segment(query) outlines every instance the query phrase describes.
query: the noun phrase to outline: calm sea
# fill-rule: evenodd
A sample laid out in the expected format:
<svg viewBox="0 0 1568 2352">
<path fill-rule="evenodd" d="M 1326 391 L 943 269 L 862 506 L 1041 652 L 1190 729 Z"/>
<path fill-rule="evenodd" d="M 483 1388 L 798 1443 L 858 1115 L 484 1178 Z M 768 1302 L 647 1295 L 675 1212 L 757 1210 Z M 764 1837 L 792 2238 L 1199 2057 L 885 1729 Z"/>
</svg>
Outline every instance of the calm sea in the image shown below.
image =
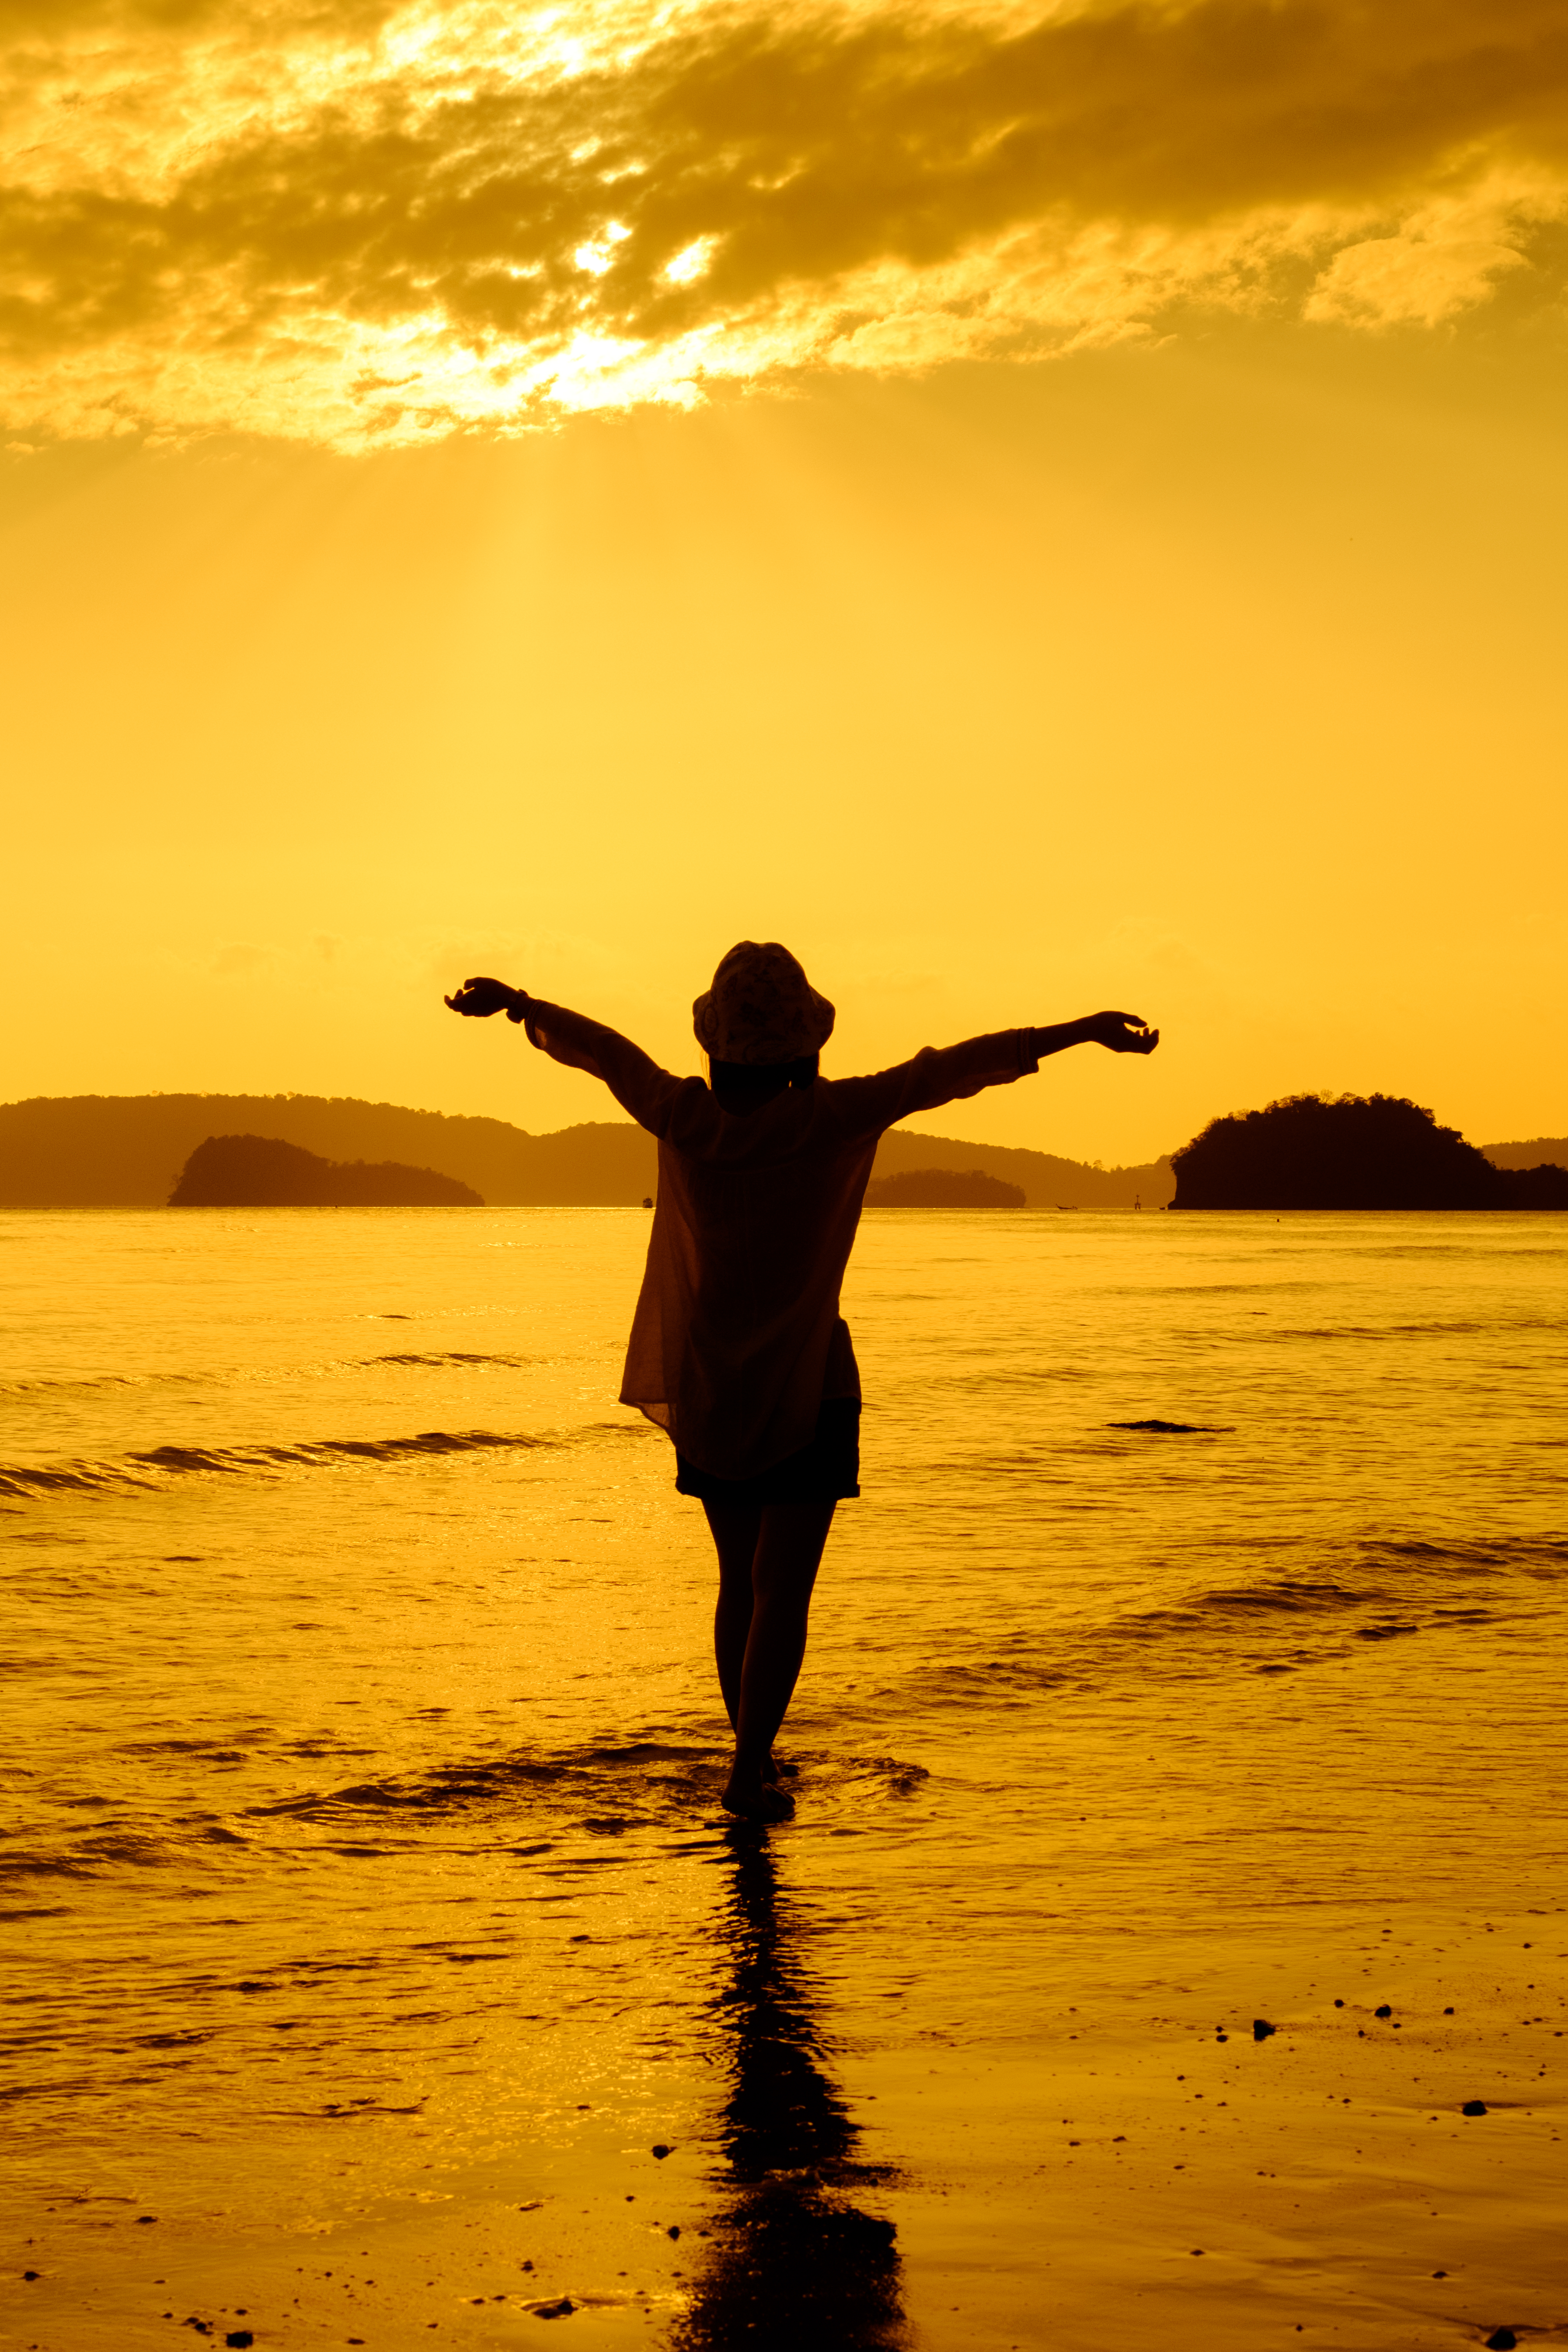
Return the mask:
<svg viewBox="0 0 1568 2352">
<path fill-rule="evenodd" d="M 839 1508 L 785 1751 L 798 1762 L 796 1823 L 768 1837 L 731 1831 L 716 1804 L 725 1750 L 707 1644 L 713 1576 L 700 1507 L 675 1495 L 668 1442 L 614 1399 L 648 1224 L 640 1211 L 16 1213 L 0 1218 L 0 1530 L 5 1551 L 4 1908 L 8 2154 L 16 2345 L 167 2344 L 187 2316 L 268 2343 L 526 2342 L 555 2304 L 580 2342 L 1121 2345 L 1126 2312 L 1084 2305 L 1074 2245 L 1130 2230 L 1108 2165 L 1136 2162 L 1148 2107 L 1105 2108 L 1110 2078 L 1184 2035 L 1255 2063 L 1250 2018 L 1371 2000 L 1378 1952 L 1533 1913 L 1560 1953 L 1568 1499 L 1568 1218 L 1539 1216 L 868 1213 L 845 1295 L 867 1388 L 862 1500 Z M 1268 2221 L 1286 2267 L 1312 2254 L 1301 2199 Z M 1545 1942 L 1526 2001 L 1561 2010 L 1563 1968 Z M 1291 2342 L 1288 2306 L 1238 2343 Z M 1160 2196 L 1187 2193 L 1165 2150 Z"/>
</svg>

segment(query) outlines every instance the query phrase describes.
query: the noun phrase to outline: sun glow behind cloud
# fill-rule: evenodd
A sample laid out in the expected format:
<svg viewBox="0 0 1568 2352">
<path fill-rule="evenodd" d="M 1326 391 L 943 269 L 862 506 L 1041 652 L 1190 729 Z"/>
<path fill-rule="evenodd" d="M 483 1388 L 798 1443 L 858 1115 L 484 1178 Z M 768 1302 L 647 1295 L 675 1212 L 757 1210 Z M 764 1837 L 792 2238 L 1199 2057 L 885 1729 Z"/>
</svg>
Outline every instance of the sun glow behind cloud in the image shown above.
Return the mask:
<svg viewBox="0 0 1568 2352">
<path fill-rule="evenodd" d="M 573 408 L 700 399 L 707 385 L 829 370 L 908 371 L 958 358 L 1024 358 L 1162 333 L 1195 308 L 1377 329 L 1440 327 L 1527 278 L 1554 296 L 1552 226 L 1568 217 L 1568 24 L 1545 0 L 1459 0 L 1365 11 L 1342 0 L 1231 0 L 1005 14 L 897 8 L 650 6 L 617 0 L 518 15 L 498 6 L 191 3 L 181 9 L 16 0 L 6 9 L 8 173 L 0 201 L 0 404 L 12 443 L 136 433 L 164 440 L 239 430 L 357 450 L 476 431 L 523 431 Z"/>
</svg>

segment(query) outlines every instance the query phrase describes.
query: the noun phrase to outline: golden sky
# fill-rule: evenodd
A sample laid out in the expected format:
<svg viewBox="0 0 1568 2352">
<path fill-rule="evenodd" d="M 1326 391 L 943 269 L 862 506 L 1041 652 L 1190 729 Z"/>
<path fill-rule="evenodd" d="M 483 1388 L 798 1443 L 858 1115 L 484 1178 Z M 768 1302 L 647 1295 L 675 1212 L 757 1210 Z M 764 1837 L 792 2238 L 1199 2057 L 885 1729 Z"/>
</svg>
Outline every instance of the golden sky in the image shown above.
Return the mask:
<svg viewBox="0 0 1568 2352">
<path fill-rule="evenodd" d="M 1152 1064 L 1079 1054 L 1039 1081 L 927 1123 L 1112 1160 L 1168 1149 L 1210 1116 L 1301 1087 L 1407 1091 L 1481 1140 L 1568 1128 L 1563 1077 L 1564 259 L 1568 255 L 1568 17 L 1557 4 L 994 8 L 293 5 L 2 0 L 5 140 L 0 323 L 10 899 L 2 1095 L 195 1087 L 352 1092 L 555 1126 L 603 1110 L 592 1086 L 439 1009 L 439 986 L 488 968 L 598 1013 L 689 1067 L 689 1002 L 735 936 L 784 937 L 842 1010 L 830 1067 L 865 1066 L 973 1030 L 1119 1004 L 1165 1029 Z"/>
</svg>

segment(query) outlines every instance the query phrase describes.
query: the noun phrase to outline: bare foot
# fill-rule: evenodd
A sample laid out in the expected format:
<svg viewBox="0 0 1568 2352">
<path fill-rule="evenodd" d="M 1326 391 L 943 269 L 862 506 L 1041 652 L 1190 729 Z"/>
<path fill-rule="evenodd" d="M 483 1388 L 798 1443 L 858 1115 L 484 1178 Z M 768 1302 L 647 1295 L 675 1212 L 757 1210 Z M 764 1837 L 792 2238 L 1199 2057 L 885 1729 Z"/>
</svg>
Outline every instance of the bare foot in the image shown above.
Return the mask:
<svg viewBox="0 0 1568 2352">
<path fill-rule="evenodd" d="M 766 1781 L 762 1774 L 743 1776 L 737 1771 L 731 1775 L 721 1800 L 725 1809 L 743 1818 L 767 1822 L 782 1822 L 792 1817 L 795 1811 L 795 1799 L 784 1790 Z"/>
</svg>

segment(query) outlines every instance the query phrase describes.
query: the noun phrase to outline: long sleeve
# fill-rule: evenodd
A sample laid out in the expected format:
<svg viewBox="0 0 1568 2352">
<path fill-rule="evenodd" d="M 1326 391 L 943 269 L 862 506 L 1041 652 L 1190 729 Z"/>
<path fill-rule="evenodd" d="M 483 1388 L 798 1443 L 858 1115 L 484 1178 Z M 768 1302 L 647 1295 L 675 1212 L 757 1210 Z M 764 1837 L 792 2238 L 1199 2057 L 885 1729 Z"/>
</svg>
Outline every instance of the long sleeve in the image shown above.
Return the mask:
<svg viewBox="0 0 1568 2352">
<path fill-rule="evenodd" d="M 640 1048 L 616 1031 L 568 1009 L 531 999 L 524 1027 L 531 1043 L 557 1061 L 601 1079 L 631 1118 L 659 1138 L 667 1130 L 681 1091 L 695 1088 L 706 1098 L 708 1091 L 696 1078 L 680 1079 L 661 1068 Z"/>
<path fill-rule="evenodd" d="M 990 1086 L 1008 1083 L 1038 1070 L 1037 1055 L 1032 1051 L 1030 1030 L 1018 1029 L 984 1034 L 943 1049 L 924 1048 L 906 1063 L 868 1076 L 835 1082 L 832 1088 L 833 1111 L 845 1136 L 882 1133 L 903 1118 L 981 1092 Z"/>
</svg>

